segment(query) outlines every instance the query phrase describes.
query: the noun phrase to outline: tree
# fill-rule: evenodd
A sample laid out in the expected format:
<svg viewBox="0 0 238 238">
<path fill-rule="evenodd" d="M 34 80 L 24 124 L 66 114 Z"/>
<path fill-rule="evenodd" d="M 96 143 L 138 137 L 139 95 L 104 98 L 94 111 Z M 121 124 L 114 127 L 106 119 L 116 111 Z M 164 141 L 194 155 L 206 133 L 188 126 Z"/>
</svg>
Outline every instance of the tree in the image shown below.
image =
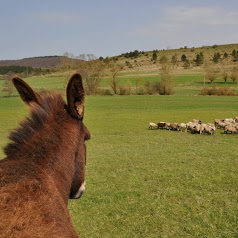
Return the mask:
<svg viewBox="0 0 238 238">
<path fill-rule="evenodd" d="M 225 51 L 223 58 L 226 59 L 228 58 L 228 55 Z"/>
<path fill-rule="evenodd" d="M 74 68 L 74 64 L 72 59 L 74 58 L 74 55 L 68 52 L 65 52 L 61 58 L 61 62 L 63 69 L 67 71 L 69 75 L 71 74 L 71 70 Z"/>
<path fill-rule="evenodd" d="M 183 65 L 184 69 L 189 69 L 191 65 L 190 61 L 189 60 L 188 58 L 184 63 Z"/>
<path fill-rule="evenodd" d="M 188 59 L 187 58 L 185 54 L 184 53 L 181 57 L 181 61 L 184 62 Z"/>
<path fill-rule="evenodd" d="M 7 94 L 7 96 L 11 96 L 15 91 L 15 88 L 13 84 L 11 79 L 13 78 L 14 74 L 13 72 L 9 72 L 6 76 L 4 80 L 4 82 L 2 88 L 2 92 Z"/>
<path fill-rule="evenodd" d="M 176 54 L 172 56 L 171 61 L 171 62 L 173 66 L 174 69 L 178 64 L 177 54 Z"/>
<path fill-rule="evenodd" d="M 221 56 L 219 52 L 218 53 L 214 53 L 213 58 L 213 62 L 218 63 L 220 59 Z"/>
<path fill-rule="evenodd" d="M 152 59 L 150 60 L 155 61 L 157 60 L 157 52 L 155 50 L 152 55 Z"/>
<path fill-rule="evenodd" d="M 167 56 L 164 55 L 160 57 L 162 58 L 159 59 L 159 63 L 162 65 L 162 68 L 164 64 L 165 65 L 169 63 L 169 61 L 167 57 Z"/>
<path fill-rule="evenodd" d="M 217 67 L 216 68 L 214 64 L 206 63 L 204 67 L 205 73 L 205 79 L 209 81 L 211 82 L 209 83 L 213 83 L 213 82 L 217 77 L 219 73 L 219 69 Z"/>
<path fill-rule="evenodd" d="M 225 85 L 229 77 L 229 69 L 227 60 L 223 60 L 221 63 L 221 77 L 223 78 Z"/>
<path fill-rule="evenodd" d="M 234 62 L 238 61 L 238 51 L 234 50 L 232 52 L 232 57 Z"/>
<path fill-rule="evenodd" d="M 237 51 L 234 49 L 231 54 L 233 58 L 235 58 L 237 54 Z"/>
<path fill-rule="evenodd" d="M 119 72 L 124 69 L 123 65 L 115 62 L 110 62 L 108 66 L 110 71 L 111 77 L 110 82 L 110 86 L 114 93 L 115 94 L 117 94 L 118 86 L 118 82 L 117 77 Z"/>
<path fill-rule="evenodd" d="M 196 55 L 196 57 L 195 62 L 197 66 L 201 66 L 199 65 L 203 64 L 204 60 L 204 57 L 202 52 L 200 52 L 200 53 Z"/>
<path fill-rule="evenodd" d="M 160 60 L 161 64 L 160 72 L 161 78 L 161 80 L 159 86 L 159 93 L 162 95 L 169 95 L 173 93 L 173 86 L 172 69 L 171 64 L 169 62 L 166 56 L 164 56 L 163 59 Z"/>
<path fill-rule="evenodd" d="M 231 72 L 230 77 L 235 85 L 236 82 L 237 84 L 238 78 L 238 67 L 234 67 Z"/>
</svg>

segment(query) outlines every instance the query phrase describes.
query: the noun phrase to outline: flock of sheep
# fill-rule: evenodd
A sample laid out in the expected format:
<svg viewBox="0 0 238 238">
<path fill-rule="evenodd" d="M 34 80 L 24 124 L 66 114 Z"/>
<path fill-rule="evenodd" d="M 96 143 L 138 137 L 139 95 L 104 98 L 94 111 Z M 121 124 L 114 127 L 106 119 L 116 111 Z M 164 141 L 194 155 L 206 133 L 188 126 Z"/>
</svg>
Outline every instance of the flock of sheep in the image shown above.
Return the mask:
<svg viewBox="0 0 238 238">
<path fill-rule="evenodd" d="M 203 121 L 195 119 L 194 118 L 191 122 L 185 123 L 174 123 L 160 122 L 156 123 L 150 122 L 149 125 L 149 129 L 164 129 L 176 131 L 181 131 L 194 133 L 205 134 L 213 135 L 216 130 L 216 129 L 220 129 L 224 130 L 224 133 L 238 133 L 238 117 L 234 117 L 236 118 L 217 119 L 215 119 L 214 123 L 208 123 L 206 124 L 201 122 Z"/>
</svg>

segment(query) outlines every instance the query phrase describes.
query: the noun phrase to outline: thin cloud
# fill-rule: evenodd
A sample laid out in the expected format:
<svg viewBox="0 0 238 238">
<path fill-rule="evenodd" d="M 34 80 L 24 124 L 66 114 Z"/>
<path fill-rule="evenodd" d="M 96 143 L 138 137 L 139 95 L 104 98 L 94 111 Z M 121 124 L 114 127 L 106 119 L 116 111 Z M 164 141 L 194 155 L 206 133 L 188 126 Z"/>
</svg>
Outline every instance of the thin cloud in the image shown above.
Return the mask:
<svg viewBox="0 0 238 238">
<path fill-rule="evenodd" d="M 229 28 L 233 27 L 238 25 L 238 12 L 228 12 L 221 8 L 207 7 L 174 7 L 165 9 L 164 15 L 158 19 L 153 19 L 154 22 L 146 26 L 141 27 L 137 29 L 137 33 L 154 35 L 157 34 L 161 34 L 161 32 L 175 31 L 176 32 L 182 29 L 186 29 L 189 27 L 199 27 L 205 30 L 210 27 L 214 26 L 219 27 L 219 26 L 223 27 L 227 26 Z"/>
<path fill-rule="evenodd" d="M 172 21 L 177 23 L 178 24 L 194 24 L 219 25 L 233 25 L 237 25 L 238 17 L 238 13 L 236 12 L 228 11 L 221 8 L 211 7 L 179 7 L 175 8 L 172 8 L 167 10 L 167 19 L 165 19 L 165 21 L 172 22 Z"/>
</svg>

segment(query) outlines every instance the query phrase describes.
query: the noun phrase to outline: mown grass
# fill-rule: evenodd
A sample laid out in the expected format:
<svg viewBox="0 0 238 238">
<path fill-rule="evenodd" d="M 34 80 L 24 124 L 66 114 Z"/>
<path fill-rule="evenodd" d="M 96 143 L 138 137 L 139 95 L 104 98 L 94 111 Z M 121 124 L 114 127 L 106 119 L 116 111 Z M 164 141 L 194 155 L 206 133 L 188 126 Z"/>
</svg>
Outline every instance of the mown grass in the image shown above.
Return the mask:
<svg viewBox="0 0 238 238">
<path fill-rule="evenodd" d="M 234 117 L 238 115 L 238 97 L 190 96 L 172 95 L 174 96 L 90 96 L 86 98 L 85 117 L 85 123 L 91 132 L 92 138 L 87 144 L 87 189 L 83 197 L 79 200 L 72 200 L 69 204 L 69 209 L 76 228 L 81 237 L 125 238 L 130 237 L 215 237 L 238 237 L 238 162 L 237 135 L 225 135 L 220 129 L 212 136 L 162 130 L 147 130 L 149 121 L 187 122 L 194 118 L 200 119 L 206 122 L 212 122 L 216 118 Z M 27 113 L 27 109 L 18 97 L 0 97 L 0 126 L 1 134 L 0 139 L 1 147 L 7 143 L 6 135 Z M 30 83 L 42 89 L 45 82 L 39 82 L 35 79 L 31 79 Z M 57 88 L 58 83 L 64 83 L 63 77 L 59 82 L 50 84 L 50 88 Z M 63 91 L 63 86 L 59 86 L 59 90 Z"/>
</svg>

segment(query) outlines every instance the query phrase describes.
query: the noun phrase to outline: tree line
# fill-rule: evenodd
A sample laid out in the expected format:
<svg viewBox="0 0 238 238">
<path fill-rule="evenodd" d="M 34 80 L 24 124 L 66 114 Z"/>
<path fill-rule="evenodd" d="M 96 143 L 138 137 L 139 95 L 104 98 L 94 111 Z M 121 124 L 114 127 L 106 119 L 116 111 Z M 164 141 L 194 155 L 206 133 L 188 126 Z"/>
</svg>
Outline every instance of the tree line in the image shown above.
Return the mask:
<svg viewBox="0 0 238 238">
<path fill-rule="evenodd" d="M 14 74 L 16 74 L 20 75 L 24 77 L 31 75 L 31 76 L 36 75 L 40 75 L 49 73 L 50 71 L 49 69 L 35 68 L 28 66 L 17 66 L 11 65 L 13 66 L 0 66 L 0 75 Z"/>
</svg>

